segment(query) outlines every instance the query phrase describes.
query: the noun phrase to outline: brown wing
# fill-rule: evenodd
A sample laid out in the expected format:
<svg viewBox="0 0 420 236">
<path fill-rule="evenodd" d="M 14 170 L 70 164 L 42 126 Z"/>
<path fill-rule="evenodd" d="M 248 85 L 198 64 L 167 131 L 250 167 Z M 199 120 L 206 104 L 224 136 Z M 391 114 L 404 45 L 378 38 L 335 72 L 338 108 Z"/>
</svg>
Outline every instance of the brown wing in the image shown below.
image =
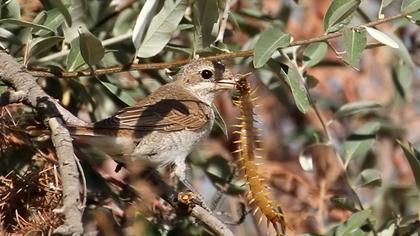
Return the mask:
<svg viewBox="0 0 420 236">
<path fill-rule="evenodd" d="M 139 102 L 136 106 L 124 108 L 112 117 L 95 123 L 95 127 L 105 128 L 118 127 L 125 129 L 143 131 L 149 132 L 154 130 L 165 131 L 176 131 L 185 129 L 192 130 L 196 130 L 202 127 L 208 122 L 212 111 L 208 105 L 200 101 L 182 88 L 175 86 L 164 86 Z"/>
</svg>

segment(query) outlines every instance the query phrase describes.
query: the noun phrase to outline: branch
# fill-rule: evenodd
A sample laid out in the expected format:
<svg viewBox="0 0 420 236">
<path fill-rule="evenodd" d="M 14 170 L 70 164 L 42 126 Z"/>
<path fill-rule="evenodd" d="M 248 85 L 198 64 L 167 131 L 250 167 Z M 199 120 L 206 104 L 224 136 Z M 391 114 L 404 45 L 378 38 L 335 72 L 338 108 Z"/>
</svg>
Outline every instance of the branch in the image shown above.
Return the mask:
<svg viewBox="0 0 420 236">
<path fill-rule="evenodd" d="M 165 63 L 131 64 L 114 66 L 105 68 L 97 69 L 93 71 L 89 69 L 78 71 L 69 72 L 63 71 L 52 71 L 45 68 L 41 69 L 39 68 L 30 70 L 30 72 L 33 76 L 40 77 L 56 77 L 67 78 L 83 76 L 92 76 L 93 74 L 98 75 L 117 73 L 125 71 L 140 70 L 154 70 L 174 67 L 186 64 L 190 61 L 186 59 L 182 60 Z M 208 60 L 221 60 L 239 57 L 249 57 L 254 55 L 254 49 L 249 50 L 228 52 L 206 57 Z M 288 47 L 292 47 L 302 45 L 307 45 L 311 43 L 325 41 L 342 36 L 342 32 L 336 32 L 309 39 L 296 41 L 292 42 Z M 357 26 L 351 28 L 355 30 L 359 30 L 366 26 L 370 27 L 378 25 L 408 16 L 420 10 L 406 13 L 401 13 L 396 15 L 381 19 Z"/>
<path fill-rule="evenodd" d="M 219 31 L 215 41 L 218 42 L 223 42 L 224 34 L 226 29 L 227 23 L 227 22 L 229 15 L 230 9 L 233 4 L 234 3 L 230 1 L 232 0 L 226 0 L 225 7 L 224 11 L 220 20 L 221 21 Z"/>
<path fill-rule="evenodd" d="M 144 179 L 148 181 L 160 190 L 160 197 L 169 203 L 173 208 L 178 209 L 185 208 L 185 204 L 178 201 L 178 193 L 169 185 L 164 181 L 162 179 L 155 169 L 151 168 L 147 168 L 140 173 L 140 178 Z M 210 212 L 198 205 L 194 205 L 189 214 L 206 225 L 209 229 L 217 235 L 232 236 L 234 235 L 230 229 Z"/>
<path fill-rule="evenodd" d="M 56 233 L 64 235 L 81 235 L 83 231 L 82 218 L 82 211 L 79 207 L 80 203 L 79 191 L 80 187 L 79 180 L 79 175 L 74 156 L 72 140 L 60 116 L 59 108 L 57 107 L 58 103 L 44 92 L 41 87 L 37 84 L 35 79 L 12 57 L 3 51 L 0 51 L 0 80 L 16 91 L 1 95 L 2 100 L 8 97 L 9 102 L 23 102 L 37 109 L 39 113 L 45 115 L 48 125 L 51 130 L 52 134 L 51 138 L 56 150 L 57 155 L 59 162 L 60 171 L 63 183 L 63 207 L 58 212 L 63 213 L 65 219 L 63 225 L 56 229 Z"/>
</svg>

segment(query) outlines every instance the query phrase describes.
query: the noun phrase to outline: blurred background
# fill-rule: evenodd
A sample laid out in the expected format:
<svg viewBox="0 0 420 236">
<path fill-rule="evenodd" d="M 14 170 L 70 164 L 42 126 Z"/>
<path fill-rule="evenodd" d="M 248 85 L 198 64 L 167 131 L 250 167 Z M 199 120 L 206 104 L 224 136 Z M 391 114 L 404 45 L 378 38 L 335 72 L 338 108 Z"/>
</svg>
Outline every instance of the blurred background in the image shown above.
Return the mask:
<svg viewBox="0 0 420 236">
<path fill-rule="evenodd" d="M 235 73 L 253 72 L 249 78 L 252 88 L 256 88 L 257 106 L 254 111 L 261 137 L 261 163 L 260 170 L 272 192 L 272 198 L 279 203 L 285 214 L 289 235 L 311 234 L 316 235 L 416 235 L 420 227 L 419 216 L 419 193 L 414 179 L 420 174 L 419 154 L 407 144 L 420 147 L 420 111 L 418 95 L 420 87 L 420 27 L 404 18 L 376 26 L 380 31 L 389 33 L 402 47 L 395 49 L 384 46 L 374 46 L 364 50 L 357 70 L 346 63 L 341 52 L 345 51 L 342 38 L 331 39 L 325 55 L 318 64 L 304 69 L 310 96 L 317 109 L 310 108 L 306 114 L 301 113 L 296 106 L 288 86 L 269 65 L 255 70 L 251 58 L 234 58 L 223 61 Z M 81 56 L 77 28 L 82 25 L 100 40 L 105 49 L 105 55 L 95 68 L 100 68 L 131 63 L 136 54 L 130 35 L 145 1 L 116 0 L 110 1 L 63 1 L 68 10 L 68 17 L 55 1 L 1 1 L 0 42 L 19 61 L 26 65 L 30 71 L 74 71 L 89 68 Z M 25 126 L 39 121 L 33 110 L 23 105 L 15 104 L 0 108 L 0 212 L 1 234 L 51 233 L 62 221 L 62 217 L 52 211 L 61 205 L 60 181 L 54 149 L 47 135 L 31 137 L 24 132 Z M 165 205 L 145 193 L 139 201 L 120 186 L 129 173 L 125 168 L 115 173 L 116 162 L 91 148 L 78 146 L 76 153 L 81 161 L 87 189 L 79 191 L 85 195 L 86 205 L 84 220 L 86 232 L 104 235 L 212 235 L 209 231 L 189 217 L 173 217 Z M 237 0 L 232 6 L 222 44 L 197 48 L 192 10 L 189 8 L 168 45 L 155 57 L 139 59 L 139 63 L 168 62 L 189 58 L 194 51 L 204 56 L 220 53 L 227 49 L 233 51 L 252 49 L 261 32 L 271 27 L 290 33 L 295 41 L 324 35 L 323 18 L 331 1 Z M 272 227 L 266 228 L 264 223 L 257 225 L 261 214 L 251 215 L 245 195 L 248 190 L 236 164 L 237 157 L 231 154 L 237 149 L 235 142 L 238 138 L 234 133 L 240 112 L 233 102 L 239 94 L 223 93 L 215 103 L 221 118 L 209 138 L 189 156 L 189 178 L 220 220 L 229 224 L 235 235 L 259 235 L 274 234 Z M 96 121 L 110 116 L 123 107 L 131 105 L 170 80 L 167 69 L 158 70 L 128 71 L 91 77 L 39 77 L 38 81 L 48 94 L 59 100 L 69 111 L 86 121 Z M 369 0 L 361 3 L 350 25 L 359 25 L 377 19 L 381 1 Z M 40 28 L 1 22 L 5 18 L 13 18 L 49 27 L 52 33 Z M 396 0 L 382 10 L 385 17 L 400 13 L 401 1 Z M 300 65 L 305 45 L 295 50 Z M 220 14 L 224 8 L 224 1 L 217 1 Z M 0 93 L 8 88 L 0 84 Z M 368 43 L 376 43 L 374 39 L 368 37 Z"/>
</svg>

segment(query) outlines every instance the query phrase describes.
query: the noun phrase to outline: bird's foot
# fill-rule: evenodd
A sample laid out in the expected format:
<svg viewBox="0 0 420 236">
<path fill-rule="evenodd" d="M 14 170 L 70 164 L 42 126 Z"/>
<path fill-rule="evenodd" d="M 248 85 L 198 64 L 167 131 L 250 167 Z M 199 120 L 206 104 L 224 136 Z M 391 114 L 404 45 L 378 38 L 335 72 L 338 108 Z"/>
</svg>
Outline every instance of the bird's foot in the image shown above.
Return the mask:
<svg viewBox="0 0 420 236">
<path fill-rule="evenodd" d="M 185 179 L 181 180 L 180 178 L 180 182 L 190 191 L 184 192 L 180 192 L 178 195 L 178 199 L 185 204 L 185 202 L 189 203 L 190 204 L 196 204 L 202 207 L 209 212 L 212 213 L 211 209 L 208 207 L 203 196 L 194 188 L 190 182 Z"/>
<path fill-rule="evenodd" d="M 207 205 L 204 200 L 204 197 L 193 187 L 191 183 L 187 180 L 185 175 L 186 169 L 185 163 L 177 163 L 174 168 L 173 173 L 184 186 L 196 196 L 193 199 L 195 200 L 191 202 L 199 205 L 211 213 L 212 212 L 210 208 Z M 182 194 L 183 192 L 179 193 Z"/>
</svg>

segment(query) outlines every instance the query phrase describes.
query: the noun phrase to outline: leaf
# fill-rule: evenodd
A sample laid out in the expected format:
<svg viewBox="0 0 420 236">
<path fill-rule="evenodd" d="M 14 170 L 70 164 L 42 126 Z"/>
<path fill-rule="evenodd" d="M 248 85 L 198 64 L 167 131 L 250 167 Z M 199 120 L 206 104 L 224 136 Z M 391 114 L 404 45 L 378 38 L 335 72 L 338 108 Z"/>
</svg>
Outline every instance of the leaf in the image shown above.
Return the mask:
<svg viewBox="0 0 420 236">
<path fill-rule="evenodd" d="M 381 174 L 378 170 L 372 169 L 366 169 L 362 171 L 359 176 L 358 185 L 360 187 L 372 187 L 381 186 L 382 182 Z"/>
<path fill-rule="evenodd" d="M 212 35 L 212 32 L 214 24 L 217 23 L 219 16 L 217 1 L 211 0 L 200 0 L 194 2 L 194 21 L 196 28 L 196 33 L 196 37 L 199 37 L 199 44 L 202 44 L 197 48 L 199 49 L 207 47 L 214 41 L 216 37 Z"/>
<path fill-rule="evenodd" d="M 105 53 L 105 51 L 100 40 L 98 39 L 92 34 L 84 27 L 79 27 L 78 32 L 79 30 L 79 41 L 81 54 L 84 60 L 87 64 L 91 66 L 97 64 L 103 57 Z"/>
<path fill-rule="evenodd" d="M 328 9 L 325 15 L 324 20 L 324 29 L 326 33 L 331 33 L 331 32 L 339 30 L 340 29 L 334 29 L 333 31 L 333 27 L 337 26 L 339 24 L 344 22 L 344 20 L 351 16 L 355 11 L 358 7 L 361 1 L 362 0 L 333 0 Z"/>
<path fill-rule="evenodd" d="M 161 10 L 152 20 L 145 36 L 137 52 L 137 56 L 145 58 L 153 56 L 160 52 L 169 41 L 172 35 L 175 31 L 184 14 L 186 9 L 188 6 L 188 0 L 177 0 L 175 1 L 165 1 L 163 6 Z"/>
<path fill-rule="evenodd" d="M 410 20 L 414 23 L 420 26 L 420 11 L 416 11 L 418 12 L 413 13 L 409 16 L 411 16 L 411 19 Z"/>
<path fill-rule="evenodd" d="M 373 28 L 365 26 L 363 26 L 366 30 L 368 34 L 378 41 L 392 48 L 399 48 L 399 45 L 389 36 L 387 34 Z"/>
<path fill-rule="evenodd" d="M 103 81 L 102 80 L 97 78 L 98 81 L 108 90 L 119 99 L 127 105 L 129 106 L 133 106 L 135 104 L 135 100 L 126 92 L 124 90 L 109 82 Z"/>
<path fill-rule="evenodd" d="M 401 11 L 404 12 L 412 12 L 416 11 L 420 9 L 420 1 L 418 0 L 403 0 L 401 7 Z"/>
<path fill-rule="evenodd" d="M 136 50 L 138 50 L 140 46 L 146 29 L 149 25 L 153 16 L 155 13 L 160 1 L 152 0 L 147 0 L 144 4 L 138 16 L 133 30 L 132 40 L 134 47 L 135 45 Z"/>
<path fill-rule="evenodd" d="M 217 183 L 226 184 L 232 174 L 231 172 L 231 168 L 228 161 L 224 158 L 222 156 L 216 155 L 217 156 L 213 156 L 209 159 L 207 161 L 205 164 L 205 173 L 209 176 L 212 181 Z"/>
<path fill-rule="evenodd" d="M 359 228 L 365 224 L 370 215 L 371 215 L 372 211 L 371 209 L 367 209 L 355 213 L 346 221 L 344 225 L 339 226 L 335 235 L 338 236 L 344 236 L 348 235 L 357 230 L 359 230 Z"/>
<path fill-rule="evenodd" d="M 86 65 L 84 60 L 81 54 L 79 40 L 80 42 L 79 38 L 74 38 L 70 44 L 70 47 L 71 45 L 70 51 L 66 59 L 66 66 L 68 71 L 73 71 L 79 69 L 84 65 Z"/>
<path fill-rule="evenodd" d="M 263 66 L 270 59 L 272 55 L 278 48 L 282 48 L 287 46 L 290 44 L 291 40 L 290 34 L 284 33 L 276 28 L 271 28 L 271 29 L 264 31 L 259 38 L 256 43 L 255 48 L 255 52 L 253 62 L 254 68 L 259 68 Z"/>
<path fill-rule="evenodd" d="M 11 18 L 6 18 L 8 19 L 0 19 L 0 24 L 8 24 L 20 26 L 25 27 L 27 27 L 35 29 L 47 30 L 48 31 L 53 32 L 53 30 L 43 25 L 36 24 L 29 22 L 15 19 Z"/>
<path fill-rule="evenodd" d="M 392 3 L 393 0 L 382 0 L 380 6 L 378 15 L 381 20 L 382 18 L 383 20 L 384 16 L 382 12 L 384 7 L 385 7 Z"/>
<path fill-rule="evenodd" d="M 312 43 L 308 45 L 305 49 L 303 53 L 303 62 L 305 66 L 310 67 L 311 67 L 319 63 L 325 56 L 327 52 L 328 47 L 327 43 L 323 42 L 315 42 L 317 43 Z"/>
<path fill-rule="evenodd" d="M 53 30 L 54 31 L 60 26 L 64 23 L 64 18 L 62 14 L 61 14 L 59 10 L 54 8 L 46 12 L 46 17 L 42 24 L 43 25 Z M 51 33 L 51 32 L 44 30 L 38 30 L 38 31 L 33 34 L 35 34 L 40 36 L 44 36 Z M 43 15 L 42 18 L 44 18 Z"/>
<path fill-rule="evenodd" d="M 355 202 L 351 199 L 346 197 L 341 197 L 335 196 L 330 199 L 333 204 L 337 207 L 338 207 L 349 210 L 353 212 L 357 212 L 359 210 L 357 210 Z"/>
<path fill-rule="evenodd" d="M 303 83 L 303 79 L 298 70 L 294 65 L 288 64 L 289 67 L 287 73 L 281 67 L 278 63 L 273 60 L 269 60 L 268 64 L 272 70 L 276 73 L 279 78 L 284 80 L 289 87 L 296 105 L 300 112 L 305 113 L 307 112 L 310 106 L 309 99 L 308 101 L 307 91 Z"/>
<path fill-rule="evenodd" d="M 398 104 L 406 100 L 407 94 L 408 90 L 409 91 L 413 81 L 414 76 L 413 74 L 413 70 L 409 66 L 404 63 L 398 63 L 393 69 L 392 78 L 394 83 L 395 97 L 395 102 Z"/>
<path fill-rule="evenodd" d="M 0 12 L 1 18 L 11 18 L 20 19 L 21 17 L 21 13 L 20 4 L 16 1 L 18 0 L 9 0 L 5 1 L 0 1 L 4 4 L 1 4 L 0 8 Z"/>
<path fill-rule="evenodd" d="M 412 144 L 410 143 L 405 144 L 401 141 L 397 139 L 397 142 L 403 150 L 406 158 L 409 163 L 413 173 L 417 188 L 420 192 L 420 154 L 418 150 L 414 148 Z"/>
<path fill-rule="evenodd" d="M 184 47 L 177 45 L 168 44 L 165 46 L 165 50 L 166 48 L 167 50 L 176 52 L 183 53 L 188 55 L 192 55 L 193 52 L 191 48 L 185 47 Z"/>
<path fill-rule="evenodd" d="M 410 53 L 405 45 L 399 38 L 394 35 L 390 35 L 390 36 L 394 42 L 395 42 L 399 45 L 398 48 L 394 49 L 394 52 L 396 52 L 400 58 L 404 61 L 404 63 L 408 66 L 413 70 L 417 67 L 416 66 L 413 61 L 411 56 Z"/>
<path fill-rule="evenodd" d="M 61 0 L 51 0 L 53 1 L 49 1 L 53 7 L 57 8 L 62 15 L 63 15 L 66 22 L 69 27 L 73 26 L 72 25 L 72 19 L 67 7 L 65 6 Z"/>
<path fill-rule="evenodd" d="M 365 156 L 370 149 L 371 149 L 374 144 L 377 132 L 381 126 L 379 122 L 370 122 L 357 129 L 354 133 L 350 135 L 344 143 L 344 151 L 345 167 L 347 167 L 350 161 L 354 158 L 360 156 Z"/>
<path fill-rule="evenodd" d="M 215 117 L 215 121 L 214 121 L 216 126 L 220 128 L 220 129 L 228 140 L 228 129 L 226 123 L 223 118 L 220 112 L 216 106 L 212 106 L 213 112 L 214 110 Z"/>
<path fill-rule="evenodd" d="M 34 57 L 42 53 L 51 49 L 52 47 L 61 42 L 65 39 L 64 38 L 60 36 L 49 36 L 51 37 L 42 38 L 38 38 L 34 40 L 31 44 L 29 54 L 29 56 Z"/>
<path fill-rule="evenodd" d="M 393 0 L 382 0 L 381 3 L 382 7 L 385 7 L 392 3 Z"/>
<path fill-rule="evenodd" d="M 117 37 L 121 35 L 125 34 L 130 31 L 131 31 L 132 27 L 132 19 L 138 14 L 135 10 L 131 8 L 126 8 L 128 9 L 123 10 L 118 16 L 112 28 L 112 35 Z M 131 37 L 133 38 L 134 36 L 134 32 L 133 30 Z"/>
<path fill-rule="evenodd" d="M 8 30 L 0 27 L 0 37 L 1 39 L 5 39 L 11 43 L 17 44 L 21 44 L 22 43 L 19 38 L 15 36 L 15 34 Z"/>
<path fill-rule="evenodd" d="M 359 68 L 359 64 L 362 53 L 367 43 L 366 31 L 358 31 L 346 28 L 343 31 L 344 46 L 346 50 L 346 61 L 352 66 L 356 68 Z"/>
<path fill-rule="evenodd" d="M 368 111 L 377 108 L 381 107 L 382 106 L 378 103 L 374 101 L 356 101 L 358 102 L 354 102 L 348 103 L 342 106 L 336 111 L 334 115 L 334 119 L 337 119 L 357 114 L 361 112 Z"/>
</svg>

